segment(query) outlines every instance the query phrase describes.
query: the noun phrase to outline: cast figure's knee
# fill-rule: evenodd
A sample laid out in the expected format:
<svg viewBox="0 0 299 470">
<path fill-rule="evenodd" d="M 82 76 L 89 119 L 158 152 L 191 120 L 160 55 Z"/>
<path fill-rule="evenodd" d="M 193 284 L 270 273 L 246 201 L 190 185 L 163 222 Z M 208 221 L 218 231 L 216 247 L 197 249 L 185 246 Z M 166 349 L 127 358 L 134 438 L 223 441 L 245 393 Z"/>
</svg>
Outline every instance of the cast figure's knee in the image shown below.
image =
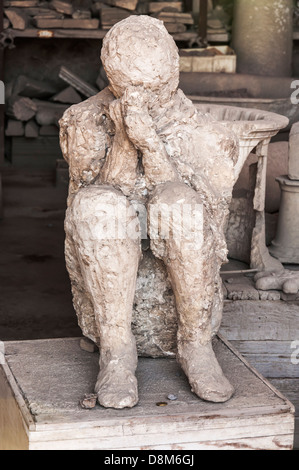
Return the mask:
<svg viewBox="0 0 299 470">
<path fill-rule="evenodd" d="M 151 242 L 151 249 L 156 256 L 162 259 L 175 255 L 174 250 L 177 254 L 190 250 L 198 252 L 201 249 L 203 236 L 203 222 L 204 210 L 202 202 L 199 196 L 193 189 L 182 183 L 166 183 L 157 187 L 150 201 L 148 213 L 148 231 Z"/>
<path fill-rule="evenodd" d="M 109 186 L 89 186 L 78 191 L 67 211 L 66 218 L 66 231 L 81 236 L 88 236 L 88 238 L 95 240 L 105 239 L 110 240 L 118 240 L 130 238 L 137 239 L 138 237 L 139 224 L 136 212 L 127 199 L 121 192 Z"/>
</svg>

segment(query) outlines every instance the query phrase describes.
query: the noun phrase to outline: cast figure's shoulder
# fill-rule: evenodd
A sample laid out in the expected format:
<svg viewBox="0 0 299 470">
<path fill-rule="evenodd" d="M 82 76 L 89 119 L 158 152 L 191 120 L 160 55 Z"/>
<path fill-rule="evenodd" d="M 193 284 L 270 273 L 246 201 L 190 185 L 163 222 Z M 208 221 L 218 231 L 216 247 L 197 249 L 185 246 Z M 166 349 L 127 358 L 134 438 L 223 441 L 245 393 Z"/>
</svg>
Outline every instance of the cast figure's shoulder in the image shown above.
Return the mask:
<svg viewBox="0 0 299 470">
<path fill-rule="evenodd" d="M 96 116 L 104 115 L 110 103 L 115 99 L 113 95 L 108 88 L 106 88 L 100 92 L 96 95 L 91 97 L 80 103 L 70 106 L 65 112 L 60 122 L 60 127 L 67 123 L 70 124 L 76 121 L 80 121 L 82 117 L 84 120 L 89 119 Z"/>
<path fill-rule="evenodd" d="M 98 175 L 105 159 L 107 152 L 111 145 L 111 137 L 113 133 L 112 122 L 106 115 L 110 103 L 115 99 L 109 89 L 105 89 L 99 93 L 78 104 L 74 105 L 67 109 L 59 122 L 60 128 L 60 145 L 62 152 L 63 158 L 68 162 L 73 193 L 82 186 L 92 183 Z"/>
</svg>

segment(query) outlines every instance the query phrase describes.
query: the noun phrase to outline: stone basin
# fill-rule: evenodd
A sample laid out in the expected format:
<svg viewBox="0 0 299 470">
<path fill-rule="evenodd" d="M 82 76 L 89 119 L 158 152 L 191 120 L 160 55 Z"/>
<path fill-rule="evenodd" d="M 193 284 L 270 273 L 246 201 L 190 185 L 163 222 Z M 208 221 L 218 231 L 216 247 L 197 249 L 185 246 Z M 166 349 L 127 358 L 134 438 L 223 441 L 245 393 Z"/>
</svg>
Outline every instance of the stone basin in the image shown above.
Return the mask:
<svg viewBox="0 0 299 470">
<path fill-rule="evenodd" d="M 282 269 L 282 265 L 278 260 L 271 256 L 266 244 L 265 210 L 266 188 L 267 162 L 269 144 L 272 138 L 281 130 L 287 127 L 290 121 L 287 117 L 274 113 L 261 110 L 202 103 L 197 101 L 196 97 L 190 97 L 199 111 L 204 113 L 208 113 L 216 120 L 233 129 L 239 138 L 240 152 L 238 165 L 236 167 L 236 182 L 248 157 L 254 149 L 257 156 L 258 162 L 253 204 L 250 216 L 254 221 L 249 249 L 250 253 L 250 268 L 260 271 L 269 271 Z M 239 236 L 238 231 L 236 231 L 236 236 Z M 248 213 L 244 216 L 249 217 Z M 245 221 L 240 220 L 241 224 Z"/>
<path fill-rule="evenodd" d="M 280 131 L 288 126 L 289 120 L 287 117 L 267 111 L 230 106 L 226 106 L 214 104 L 209 104 L 198 102 L 196 96 L 189 96 L 199 111 L 204 113 L 208 113 L 216 120 L 230 126 L 239 137 L 240 149 L 240 157 L 238 166 L 236 168 L 236 172 L 240 172 L 250 152 L 259 144 L 268 141 Z"/>
</svg>

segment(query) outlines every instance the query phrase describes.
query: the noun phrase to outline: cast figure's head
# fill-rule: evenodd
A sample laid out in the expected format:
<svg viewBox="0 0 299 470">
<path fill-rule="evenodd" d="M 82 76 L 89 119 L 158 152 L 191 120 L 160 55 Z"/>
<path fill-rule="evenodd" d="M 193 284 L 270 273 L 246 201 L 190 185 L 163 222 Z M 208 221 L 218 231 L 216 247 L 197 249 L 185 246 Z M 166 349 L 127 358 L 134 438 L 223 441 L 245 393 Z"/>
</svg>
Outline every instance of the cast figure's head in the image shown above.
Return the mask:
<svg viewBox="0 0 299 470">
<path fill-rule="evenodd" d="M 104 38 L 101 56 L 102 62 L 110 84 L 110 89 L 117 98 L 121 97 L 126 89 L 131 86 L 141 86 L 150 92 L 155 94 L 163 101 L 168 100 L 177 89 L 179 81 L 179 56 L 177 46 L 161 21 L 146 15 L 133 15 L 112 27 Z"/>
</svg>

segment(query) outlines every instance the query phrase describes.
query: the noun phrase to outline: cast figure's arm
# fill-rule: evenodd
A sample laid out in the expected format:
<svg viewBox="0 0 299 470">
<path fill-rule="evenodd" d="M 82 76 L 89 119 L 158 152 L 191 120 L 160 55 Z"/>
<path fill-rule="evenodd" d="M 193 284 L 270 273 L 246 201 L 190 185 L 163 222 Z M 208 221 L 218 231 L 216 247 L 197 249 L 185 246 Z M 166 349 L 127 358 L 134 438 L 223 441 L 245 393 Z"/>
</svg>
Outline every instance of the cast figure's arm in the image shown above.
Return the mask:
<svg viewBox="0 0 299 470">
<path fill-rule="evenodd" d="M 130 141 L 125 129 L 120 100 L 114 100 L 109 107 L 109 114 L 115 126 L 115 134 L 112 145 L 108 152 L 107 156 L 100 175 L 100 183 L 112 185 L 114 187 L 119 187 L 124 193 L 129 195 L 135 184 L 137 175 L 138 153 L 132 142 Z"/>
<path fill-rule="evenodd" d="M 155 187 L 156 185 L 170 181 L 174 182 L 181 180 L 174 165 L 170 159 L 163 143 L 157 134 L 151 117 L 148 110 L 147 103 L 147 95 L 145 90 L 140 87 L 130 87 L 121 99 L 122 105 L 122 110 L 127 134 L 130 140 L 138 150 L 142 153 L 143 159 L 142 161 L 147 182 L 150 189 Z"/>
<path fill-rule="evenodd" d="M 67 109 L 60 121 L 60 144 L 63 156 L 69 165 L 70 183 L 69 189 L 70 194 L 74 194 L 82 187 L 93 184 L 97 181 L 106 157 L 106 149 L 111 147 L 111 134 L 114 129 L 110 129 L 109 120 L 105 118 L 107 113 L 105 110 L 114 99 L 112 93 L 107 89 L 101 92 L 97 95 Z"/>
</svg>

